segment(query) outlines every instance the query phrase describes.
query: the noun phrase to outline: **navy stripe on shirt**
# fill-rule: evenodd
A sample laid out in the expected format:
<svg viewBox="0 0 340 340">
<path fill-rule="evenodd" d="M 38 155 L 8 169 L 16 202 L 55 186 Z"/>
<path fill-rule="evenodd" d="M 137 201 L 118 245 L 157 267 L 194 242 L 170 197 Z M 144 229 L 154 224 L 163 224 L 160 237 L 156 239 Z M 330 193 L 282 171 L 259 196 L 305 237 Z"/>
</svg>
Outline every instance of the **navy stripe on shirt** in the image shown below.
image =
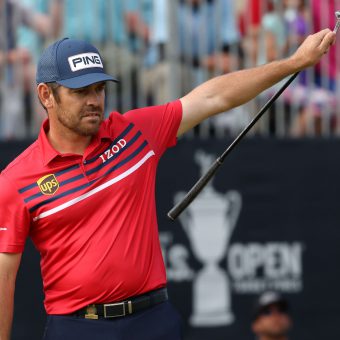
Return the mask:
<svg viewBox="0 0 340 340">
<path fill-rule="evenodd" d="M 29 211 L 31 213 L 43 206 L 59 199 L 70 195 L 76 192 L 84 189 L 90 186 L 100 179 L 104 177 L 123 166 L 130 161 L 140 153 L 148 144 L 145 140 L 136 150 L 120 162 L 111 168 L 101 176 L 89 182 L 69 190 L 63 193 L 48 199 L 37 204 L 30 208 Z"/>
<path fill-rule="evenodd" d="M 100 170 L 104 167 L 108 166 L 111 162 L 124 152 L 124 151 L 129 149 L 138 139 L 141 135 L 141 131 L 138 131 L 132 139 L 126 144 L 124 148 L 121 149 L 109 159 L 107 161 L 92 169 L 87 171 L 86 174 L 88 176 Z M 63 181 L 59 183 L 59 187 L 61 187 L 67 184 L 83 179 L 85 176 L 82 174 L 75 176 Z M 33 200 L 42 196 L 44 196 L 44 194 L 40 192 L 37 193 L 32 195 L 24 199 L 24 202 L 27 203 Z M 97 159 L 100 157 L 99 155 Z"/>
<path fill-rule="evenodd" d="M 109 147 L 110 148 L 114 146 L 118 141 L 124 137 L 131 131 L 135 124 L 131 123 L 130 123 L 126 129 L 116 138 L 113 141 Z M 79 167 L 78 163 L 77 165 L 73 165 L 54 174 L 57 177 L 62 175 L 75 169 L 79 168 Z M 18 190 L 19 193 L 21 194 L 25 192 L 38 186 L 39 185 L 35 182 Z M 100 156 L 101 155 L 96 155 L 96 156 L 86 161 L 87 163 L 88 164 L 96 161 Z"/>
</svg>

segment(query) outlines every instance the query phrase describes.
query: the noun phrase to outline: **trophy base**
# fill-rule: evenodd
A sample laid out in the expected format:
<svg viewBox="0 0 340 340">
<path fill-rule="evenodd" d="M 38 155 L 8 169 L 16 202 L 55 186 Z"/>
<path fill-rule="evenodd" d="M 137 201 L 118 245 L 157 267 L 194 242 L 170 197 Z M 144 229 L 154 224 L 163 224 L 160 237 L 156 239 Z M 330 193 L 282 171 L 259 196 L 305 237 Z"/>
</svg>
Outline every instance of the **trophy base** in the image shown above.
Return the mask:
<svg viewBox="0 0 340 340">
<path fill-rule="evenodd" d="M 209 327 L 224 326 L 232 324 L 234 320 L 234 317 L 232 313 L 204 314 L 200 313 L 202 314 L 195 314 L 190 317 L 190 321 L 189 321 L 192 326 L 199 327 Z"/>
</svg>

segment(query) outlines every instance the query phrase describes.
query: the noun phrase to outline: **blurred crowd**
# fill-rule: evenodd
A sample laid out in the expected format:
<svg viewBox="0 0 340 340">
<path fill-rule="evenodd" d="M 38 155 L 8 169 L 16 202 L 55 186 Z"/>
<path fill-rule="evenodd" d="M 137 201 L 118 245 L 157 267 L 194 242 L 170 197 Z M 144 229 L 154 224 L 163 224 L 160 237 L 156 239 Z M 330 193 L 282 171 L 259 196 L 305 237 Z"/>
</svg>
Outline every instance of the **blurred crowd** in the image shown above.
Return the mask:
<svg viewBox="0 0 340 340">
<path fill-rule="evenodd" d="M 122 82 L 108 86 L 107 109 L 122 112 L 137 107 L 162 103 L 180 97 L 198 84 L 213 76 L 265 63 L 290 55 L 307 35 L 322 28 L 333 28 L 335 24 L 335 11 L 340 8 L 340 0 L 126 0 L 0 0 L 0 139 L 4 140 L 30 138 L 35 137 L 46 114 L 37 101 L 35 93 L 35 71 L 37 60 L 43 48 L 51 42 L 61 37 L 85 39 L 94 44 L 101 52 L 108 72 L 119 78 Z M 317 67 L 303 72 L 278 100 L 253 133 L 284 137 L 327 136 L 337 135 L 340 127 L 339 96 L 340 85 L 337 80 L 340 69 L 336 51 L 339 45 L 335 45 L 330 52 Z M 234 135 L 242 129 L 257 111 L 282 84 L 278 84 L 247 105 L 212 118 L 199 126 L 191 133 L 202 138 Z"/>
</svg>

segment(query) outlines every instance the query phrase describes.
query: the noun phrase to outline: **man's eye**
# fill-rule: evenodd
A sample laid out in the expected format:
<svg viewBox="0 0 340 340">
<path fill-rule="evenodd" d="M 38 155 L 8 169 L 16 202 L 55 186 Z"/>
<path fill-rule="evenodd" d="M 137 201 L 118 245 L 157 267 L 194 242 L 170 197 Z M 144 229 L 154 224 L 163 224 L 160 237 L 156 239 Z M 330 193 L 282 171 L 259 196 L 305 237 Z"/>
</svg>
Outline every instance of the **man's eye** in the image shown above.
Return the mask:
<svg viewBox="0 0 340 340">
<path fill-rule="evenodd" d="M 84 89 L 78 89 L 74 91 L 76 94 L 83 94 L 87 91 Z"/>
</svg>

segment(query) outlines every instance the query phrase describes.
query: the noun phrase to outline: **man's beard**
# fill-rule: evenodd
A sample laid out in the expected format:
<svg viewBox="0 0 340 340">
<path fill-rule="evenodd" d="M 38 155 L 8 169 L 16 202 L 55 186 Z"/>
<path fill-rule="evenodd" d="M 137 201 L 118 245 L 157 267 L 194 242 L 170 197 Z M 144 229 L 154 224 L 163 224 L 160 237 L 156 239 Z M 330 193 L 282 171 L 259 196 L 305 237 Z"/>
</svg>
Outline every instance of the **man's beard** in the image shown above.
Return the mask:
<svg viewBox="0 0 340 340">
<path fill-rule="evenodd" d="M 57 115 L 58 121 L 65 127 L 72 131 L 81 136 L 93 136 L 97 134 L 99 130 L 101 124 L 103 120 L 103 110 L 99 107 L 88 107 L 81 111 L 79 115 L 75 116 L 70 114 L 70 111 L 66 111 L 62 109 L 59 109 Z"/>
</svg>

